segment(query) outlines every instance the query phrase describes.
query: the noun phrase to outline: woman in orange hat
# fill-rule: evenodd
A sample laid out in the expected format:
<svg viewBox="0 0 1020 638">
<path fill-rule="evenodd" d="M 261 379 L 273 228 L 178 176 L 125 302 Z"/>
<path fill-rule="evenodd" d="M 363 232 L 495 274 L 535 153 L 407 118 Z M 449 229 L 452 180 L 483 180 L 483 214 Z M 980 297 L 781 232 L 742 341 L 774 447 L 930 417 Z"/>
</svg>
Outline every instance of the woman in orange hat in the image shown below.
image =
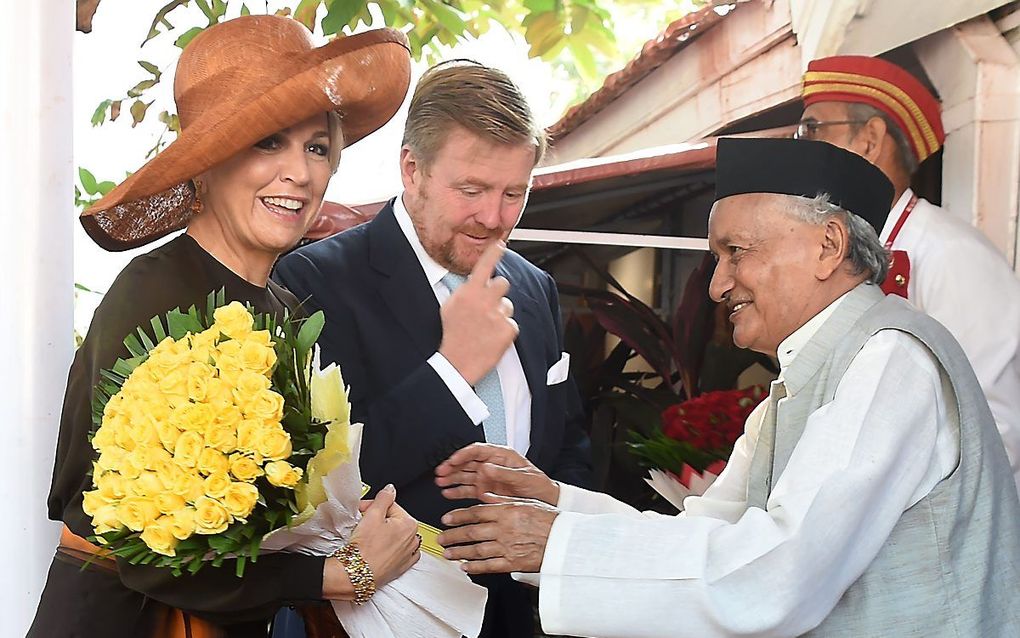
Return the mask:
<svg viewBox="0 0 1020 638">
<path fill-rule="evenodd" d="M 89 473 L 94 456 L 88 437 L 91 426 L 91 398 L 101 372 L 127 353 L 122 340 L 136 328 L 174 308 L 203 307 L 209 292 L 225 289 L 226 298 L 250 304 L 259 312 L 279 314 L 298 307 L 298 300 L 267 278 L 277 257 L 300 239 L 318 212 L 343 146 L 353 144 L 389 120 L 403 101 L 409 82 L 409 56 L 405 37 L 396 30 L 382 29 L 336 39 L 316 49 L 306 28 L 296 21 L 278 16 L 245 16 L 208 28 L 183 50 L 173 89 L 183 131 L 178 139 L 81 216 L 90 237 L 109 251 L 140 246 L 184 227 L 186 232 L 133 261 L 121 272 L 94 315 L 92 326 L 71 367 L 64 401 L 48 508 L 50 517 L 66 524 L 29 637 L 56 638 L 67 636 L 142 638 L 167 635 L 173 622 L 193 636 L 200 626 L 219 636 L 266 636 L 268 621 L 278 608 L 291 602 L 364 599 L 367 587 L 385 583 L 410 568 L 418 557 L 415 521 L 394 504 L 394 490 L 382 490 L 355 532 L 355 541 L 375 583 L 367 583 L 351 561 L 294 554 L 270 554 L 247 566 L 243 579 L 235 577 L 234 565 L 207 566 L 194 575 L 172 576 L 169 570 L 98 558 L 85 538 L 92 534 L 90 519 L 82 510 L 82 492 L 91 488 Z"/>
</svg>

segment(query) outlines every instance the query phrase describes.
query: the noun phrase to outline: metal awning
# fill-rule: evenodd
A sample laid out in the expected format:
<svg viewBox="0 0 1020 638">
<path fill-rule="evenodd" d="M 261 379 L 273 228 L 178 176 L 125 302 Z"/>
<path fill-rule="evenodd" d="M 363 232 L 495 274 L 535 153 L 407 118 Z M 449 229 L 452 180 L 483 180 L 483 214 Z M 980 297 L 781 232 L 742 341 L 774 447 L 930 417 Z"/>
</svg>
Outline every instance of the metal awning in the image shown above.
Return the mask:
<svg viewBox="0 0 1020 638">
<path fill-rule="evenodd" d="M 542 244 L 577 243 L 626 247 L 654 247 L 685 250 L 707 250 L 705 237 L 678 237 L 655 233 L 661 229 L 663 217 L 686 199 L 711 192 L 714 186 L 715 139 L 707 139 L 700 142 L 659 147 L 628 154 L 588 159 L 539 168 L 535 171 L 529 201 L 520 223 L 510 236 L 516 250 L 528 253 L 543 252 Z M 386 202 L 349 206 L 333 202 L 325 202 L 320 216 L 307 235 L 309 239 L 320 239 L 367 221 L 376 215 Z"/>
</svg>

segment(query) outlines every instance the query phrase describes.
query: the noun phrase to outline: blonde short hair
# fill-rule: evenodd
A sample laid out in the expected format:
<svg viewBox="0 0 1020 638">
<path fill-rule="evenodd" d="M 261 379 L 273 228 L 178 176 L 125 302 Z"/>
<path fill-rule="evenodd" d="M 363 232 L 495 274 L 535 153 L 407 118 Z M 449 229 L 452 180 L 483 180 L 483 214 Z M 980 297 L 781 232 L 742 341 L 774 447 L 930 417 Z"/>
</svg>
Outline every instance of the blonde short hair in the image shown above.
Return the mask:
<svg viewBox="0 0 1020 638">
<path fill-rule="evenodd" d="M 470 60 L 458 59 L 441 63 L 429 69 L 420 79 L 413 93 L 406 122 L 402 144 L 411 149 L 415 156 L 427 169 L 452 129 L 460 127 L 494 143 L 507 145 L 532 144 L 535 149 L 535 165 L 540 162 L 546 151 L 548 143 L 545 131 L 538 126 L 526 99 L 520 90 L 505 73 Z"/>
</svg>

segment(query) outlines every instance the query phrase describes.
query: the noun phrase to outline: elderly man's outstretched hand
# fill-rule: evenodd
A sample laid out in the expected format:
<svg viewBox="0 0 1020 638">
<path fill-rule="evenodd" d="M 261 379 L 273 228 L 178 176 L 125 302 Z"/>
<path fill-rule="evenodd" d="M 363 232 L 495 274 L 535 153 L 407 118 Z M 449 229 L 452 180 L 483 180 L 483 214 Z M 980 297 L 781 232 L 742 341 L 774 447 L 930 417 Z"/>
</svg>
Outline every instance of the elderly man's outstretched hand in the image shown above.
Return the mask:
<svg viewBox="0 0 1020 638">
<path fill-rule="evenodd" d="M 442 488 L 443 495 L 449 499 L 474 499 L 481 500 L 484 493 L 538 500 L 553 506 L 558 502 L 559 486 L 523 456 L 509 447 L 483 443 L 475 443 L 458 450 L 436 468 L 436 484 Z"/>
<path fill-rule="evenodd" d="M 440 534 L 437 540 L 445 549 L 444 557 L 451 560 L 462 560 L 461 569 L 470 574 L 521 572 L 540 572 L 549 535 L 558 511 L 547 504 L 535 500 L 514 498 L 485 493 L 481 495 L 482 504 L 452 511 L 443 516 L 442 522 L 451 527 Z"/>
</svg>

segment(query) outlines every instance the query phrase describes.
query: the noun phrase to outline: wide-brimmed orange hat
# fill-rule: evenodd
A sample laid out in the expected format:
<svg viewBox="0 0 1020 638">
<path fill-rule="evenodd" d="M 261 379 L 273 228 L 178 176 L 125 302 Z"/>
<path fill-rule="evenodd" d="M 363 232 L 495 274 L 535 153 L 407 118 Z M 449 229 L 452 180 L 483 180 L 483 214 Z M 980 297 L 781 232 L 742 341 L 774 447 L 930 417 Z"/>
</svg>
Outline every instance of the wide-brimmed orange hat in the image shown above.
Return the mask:
<svg viewBox="0 0 1020 638">
<path fill-rule="evenodd" d="M 174 94 L 182 131 L 175 141 L 81 215 L 81 222 L 92 239 L 106 250 L 119 251 L 142 245 L 188 225 L 195 196 L 193 178 L 272 134 L 329 110 L 339 113 L 346 147 L 381 127 L 396 113 L 406 94 L 410 79 L 410 58 L 406 37 L 399 31 L 387 28 L 337 38 L 316 49 L 310 31 L 295 19 L 266 15 L 240 17 L 209 27 L 186 46 L 177 65 Z"/>
</svg>

